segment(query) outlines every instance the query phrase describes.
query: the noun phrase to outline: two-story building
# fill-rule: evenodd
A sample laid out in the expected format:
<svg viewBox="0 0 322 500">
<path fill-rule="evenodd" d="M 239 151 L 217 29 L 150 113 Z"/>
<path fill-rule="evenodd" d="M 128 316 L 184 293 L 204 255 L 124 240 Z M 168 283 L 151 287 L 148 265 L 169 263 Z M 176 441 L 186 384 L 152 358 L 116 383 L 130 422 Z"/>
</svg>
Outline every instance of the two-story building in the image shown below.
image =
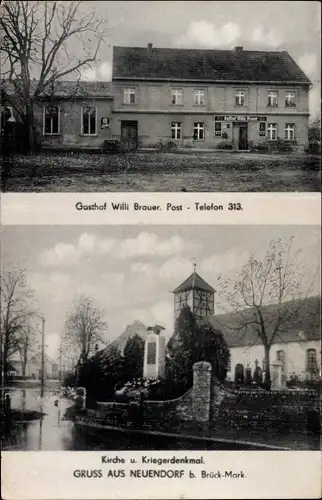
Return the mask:
<svg viewBox="0 0 322 500">
<path fill-rule="evenodd" d="M 293 145 L 303 147 L 308 142 L 308 99 L 311 82 L 286 51 L 278 52 L 247 51 L 240 47 L 230 50 L 208 50 L 155 48 L 150 44 L 146 47 L 113 47 L 113 93 L 114 99 L 112 128 L 113 138 L 119 139 L 126 148 L 147 147 L 171 141 L 182 147 L 217 148 L 244 150 L 263 142 L 272 143 L 281 140 Z"/>
<path fill-rule="evenodd" d="M 271 147 L 281 142 L 293 148 L 303 148 L 308 142 L 308 99 L 311 83 L 287 52 L 245 51 L 241 46 L 231 50 L 211 50 L 154 48 L 151 43 L 146 47 L 113 47 L 113 71 L 112 82 L 58 81 L 34 99 L 34 110 L 36 134 L 43 147 L 57 149 L 103 149 L 105 141 L 117 140 L 125 150 L 172 144 L 182 147 L 211 148 L 243 150 L 251 149 L 265 145 Z M 1 123 L 6 123 L 9 131 L 17 129 L 13 124 L 20 119 L 10 102 L 2 102 Z M 15 100 L 14 88 L 9 84 L 6 94 Z"/>
</svg>

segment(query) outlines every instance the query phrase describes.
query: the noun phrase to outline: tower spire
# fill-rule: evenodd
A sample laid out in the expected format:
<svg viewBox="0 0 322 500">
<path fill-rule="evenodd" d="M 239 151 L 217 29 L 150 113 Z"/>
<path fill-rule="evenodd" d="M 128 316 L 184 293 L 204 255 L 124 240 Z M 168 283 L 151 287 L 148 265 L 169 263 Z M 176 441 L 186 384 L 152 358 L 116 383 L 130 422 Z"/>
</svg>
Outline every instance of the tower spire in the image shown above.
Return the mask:
<svg viewBox="0 0 322 500">
<path fill-rule="evenodd" d="M 192 258 L 193 268 L 193 289 L 195 285 L 195 281 L 196 267 L 196 258 L 194 257 Z"/>
</svg>

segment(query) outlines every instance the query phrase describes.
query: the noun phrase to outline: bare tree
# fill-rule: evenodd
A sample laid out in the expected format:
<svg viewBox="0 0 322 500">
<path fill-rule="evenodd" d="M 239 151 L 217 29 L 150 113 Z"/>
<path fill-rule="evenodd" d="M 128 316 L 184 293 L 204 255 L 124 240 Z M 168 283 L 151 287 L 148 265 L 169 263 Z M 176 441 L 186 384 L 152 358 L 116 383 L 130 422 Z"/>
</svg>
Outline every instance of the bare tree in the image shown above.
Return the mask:
<svg viewBox="0 0 322 500">
<path fill-rule="evenodd" d="M 37 330 L 34 325 L 27 323 L 22 329 L 19 340 L 19 352 L 21 361 L 22 371 L 22 377 L 25 378 L 26 376 L 26 370 L 29 359 L 31 353 L 35 354 L 36 352 L 40 352 L 40 345 L 39 340 L 37 337 Z"/>
<path fill-rule="evenodd" d="M 229 309 L 236 313 L 232 325 L 224 325 L 235 330 L 243 338 L 249 329 L 255 334 L 254 343 L 261 342 L 264 348 L 265 362 L 265 384 L 268 390 L 271 386 L 270 359 L 270 348 L 277 339 L 285 343 L 284 333 L 290 328 L 290 324 L 300 315 L 306 299 L 311 292 L 317 276 L 317 271 L 309 278 L 299 260 L 301 250 L 292 251 L 293 237 L 286 243 L 281 240 L 271 241 L 264 258 L 259 260 L 252 256 L 240 271 L 238 281 L 224 280 L 220 275 L 221 288 L 220 292 L 228 305 Z"/>
<path fill-rule="evenodd" d="M 94 306 L 91 300 L 87 296 L 83 296 L 75 300 L 71 311 L 68 313 L 63 334 L 62 344 L 65 351 L 68 350 L 76 362 L 76 368 L 83 364 L 98 348 L 103 341 L 104 334 L 107 330 L 107 324 L 103 319 L 104 312 Z"/>
<path fill-rule="evenodd" d="M 90 13 L 82 11 L 84 2 L 76 1 L 61 2 L 51 1 L 5 1 L 1 8 L 0 24 L 2 65 L 2 97 L 12 105 L 21 118 L 28 131 L 29 145 L 33 152 L 35 146 L 34 127 L 34 101 L 47 94 L 51 94 L 57 81 L 72 74 L 80 78 L 80 71 L 89 68 L 96 59 L 104 33 L 103 24 L 104 20 L 96 14 L 93 8 Z"/>
<path fill-rule="evenodd" d="M 14 270 L 4 271 L 0 278 L 1 282 L 1 286 L 0 290 L 1 296 L 1 321 L 0 325 L 1 341 L 1 354 L 2 374 L 4 381 L 6 379 L 8 363 L 12 355 L 16 352 L 21 350 L 22 345 L 21 341 L 26 331 L 26 327 L 29 323 L 30 319 L 35 313 L 33 305 L 33 293 L 29 287 L 28 289 L 25 271 L 20 269 L 12 269 Z"/>
</svg>

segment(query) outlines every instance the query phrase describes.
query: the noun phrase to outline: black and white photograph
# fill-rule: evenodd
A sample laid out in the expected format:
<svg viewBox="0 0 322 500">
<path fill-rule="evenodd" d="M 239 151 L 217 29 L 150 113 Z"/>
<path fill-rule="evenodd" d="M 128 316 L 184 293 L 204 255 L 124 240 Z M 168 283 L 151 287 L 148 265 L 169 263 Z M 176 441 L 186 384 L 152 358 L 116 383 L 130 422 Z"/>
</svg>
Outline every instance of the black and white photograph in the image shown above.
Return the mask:
<svg viewBox="0 0 322 500">
<path fill-rule="evenodd" d="M 321 27 L 320 2 L 310 1 L 87 1 L 6 1 L 1 4 L 1 110 L 2 192 L 92 192 L 96 191 L 145 192 L 220 192 L 320 192 L 321 143 L 320 128 L 320 37 Z"/>
<path fill-rule="evenodd" d="M 257 451 L 320 450 L 320 424 L 321 345 L 320 330 L 320 230 L 319 226 L 133 226 L 3 226 L 1 329 L 3 333 L 2 372 L 4 390 L 3 451 L 192 450 L 252 450 Z"/>
</svg>

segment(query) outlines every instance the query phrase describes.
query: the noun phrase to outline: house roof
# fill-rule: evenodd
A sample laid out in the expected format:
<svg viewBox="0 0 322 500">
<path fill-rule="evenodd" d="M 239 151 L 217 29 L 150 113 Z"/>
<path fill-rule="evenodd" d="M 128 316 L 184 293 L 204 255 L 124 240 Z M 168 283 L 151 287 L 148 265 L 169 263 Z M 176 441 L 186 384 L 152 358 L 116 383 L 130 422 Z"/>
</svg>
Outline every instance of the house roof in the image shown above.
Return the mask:
<svg viewBox="0 0 322 500">
<path fill-rule="evenodd" d="M 206 281 L 201 278 L 199 274 L 194 271 L 186 280 L 173 291 L 173 293 L 181 292 L 193 289 L 197 289 L 208 292 L 214 293 L 215 291 Z"/>
<path fill-rule="evenodd" d="M 123 333 L 116 338 L 107 346 L 107 350 L 111 346 L 119 348 L 121 352 L 122 352 L 128 340 L 135 335 L 139 335 L 144 341 L 146 339 L 148 334 L 147 328 L 140 320 L 135 320 L 131 325 L 127 325 Z"/>
<path fill-rule="evenodd" d="M 56 81 L 53 85 L 47 87 L 44 93 L 40 94 L 40 98 L 52 97 L 65 98 L 113 98 L 111 91 L 111 82 L 87 81 Z M 12 95 L 16 94 L 15 88 L 11 82 L 5 81 L 7 82 L 2 82 L 2 86 L 7 94 Z M 34 79 L 31 83 L 32 93 L 35 91 L 37 83 Z"/>
<path fill-rule="evenodd" d="M 242 47 L 231 50 L 211 50 L 168 48 L 153 48 L 150 43 L 148 47 L 129 47 L 113 46 L 113 79 L 180 80 L 206 81 L 257 82 L 277 82 L 310 84 L 311 82 L 287 52 L 242 50 Z"/>
<path fill-rule="evenodd" d="M 284 314 L 287 310 L 287 315 L 290 319 L 283 324 L 283 331 L 279 332 L 272 344 L 317 340 L 321 340 L 321 298 L 318 296 L 306 298 L 297 315 L 293 313 L 298 310 L 299 302 L 298 300 L 283 303 L 283 308 Z M 221 331 L 227 343 L 228 347 L 239 347 L 257 345 L 262 343 L 256 331 L 256 325 L 252 324 L 243 329 L 239 329 L 241 322 L 245 323 L 251 319 L 252 315 L 252 309 L 245 309 L 243 312 L 243 320 L 242 322 L 239 314 L 234 312 L 220 315 L 211 316 L 204 320 L 211 323 L 213 327 Z M 263 314 L 264 320 L 267 326 L 267 332 L 268 338 L 271 338 L 274 326 L 280 310 L 277 304 L 273 304 L 263 308 Z"/>
</svg>

